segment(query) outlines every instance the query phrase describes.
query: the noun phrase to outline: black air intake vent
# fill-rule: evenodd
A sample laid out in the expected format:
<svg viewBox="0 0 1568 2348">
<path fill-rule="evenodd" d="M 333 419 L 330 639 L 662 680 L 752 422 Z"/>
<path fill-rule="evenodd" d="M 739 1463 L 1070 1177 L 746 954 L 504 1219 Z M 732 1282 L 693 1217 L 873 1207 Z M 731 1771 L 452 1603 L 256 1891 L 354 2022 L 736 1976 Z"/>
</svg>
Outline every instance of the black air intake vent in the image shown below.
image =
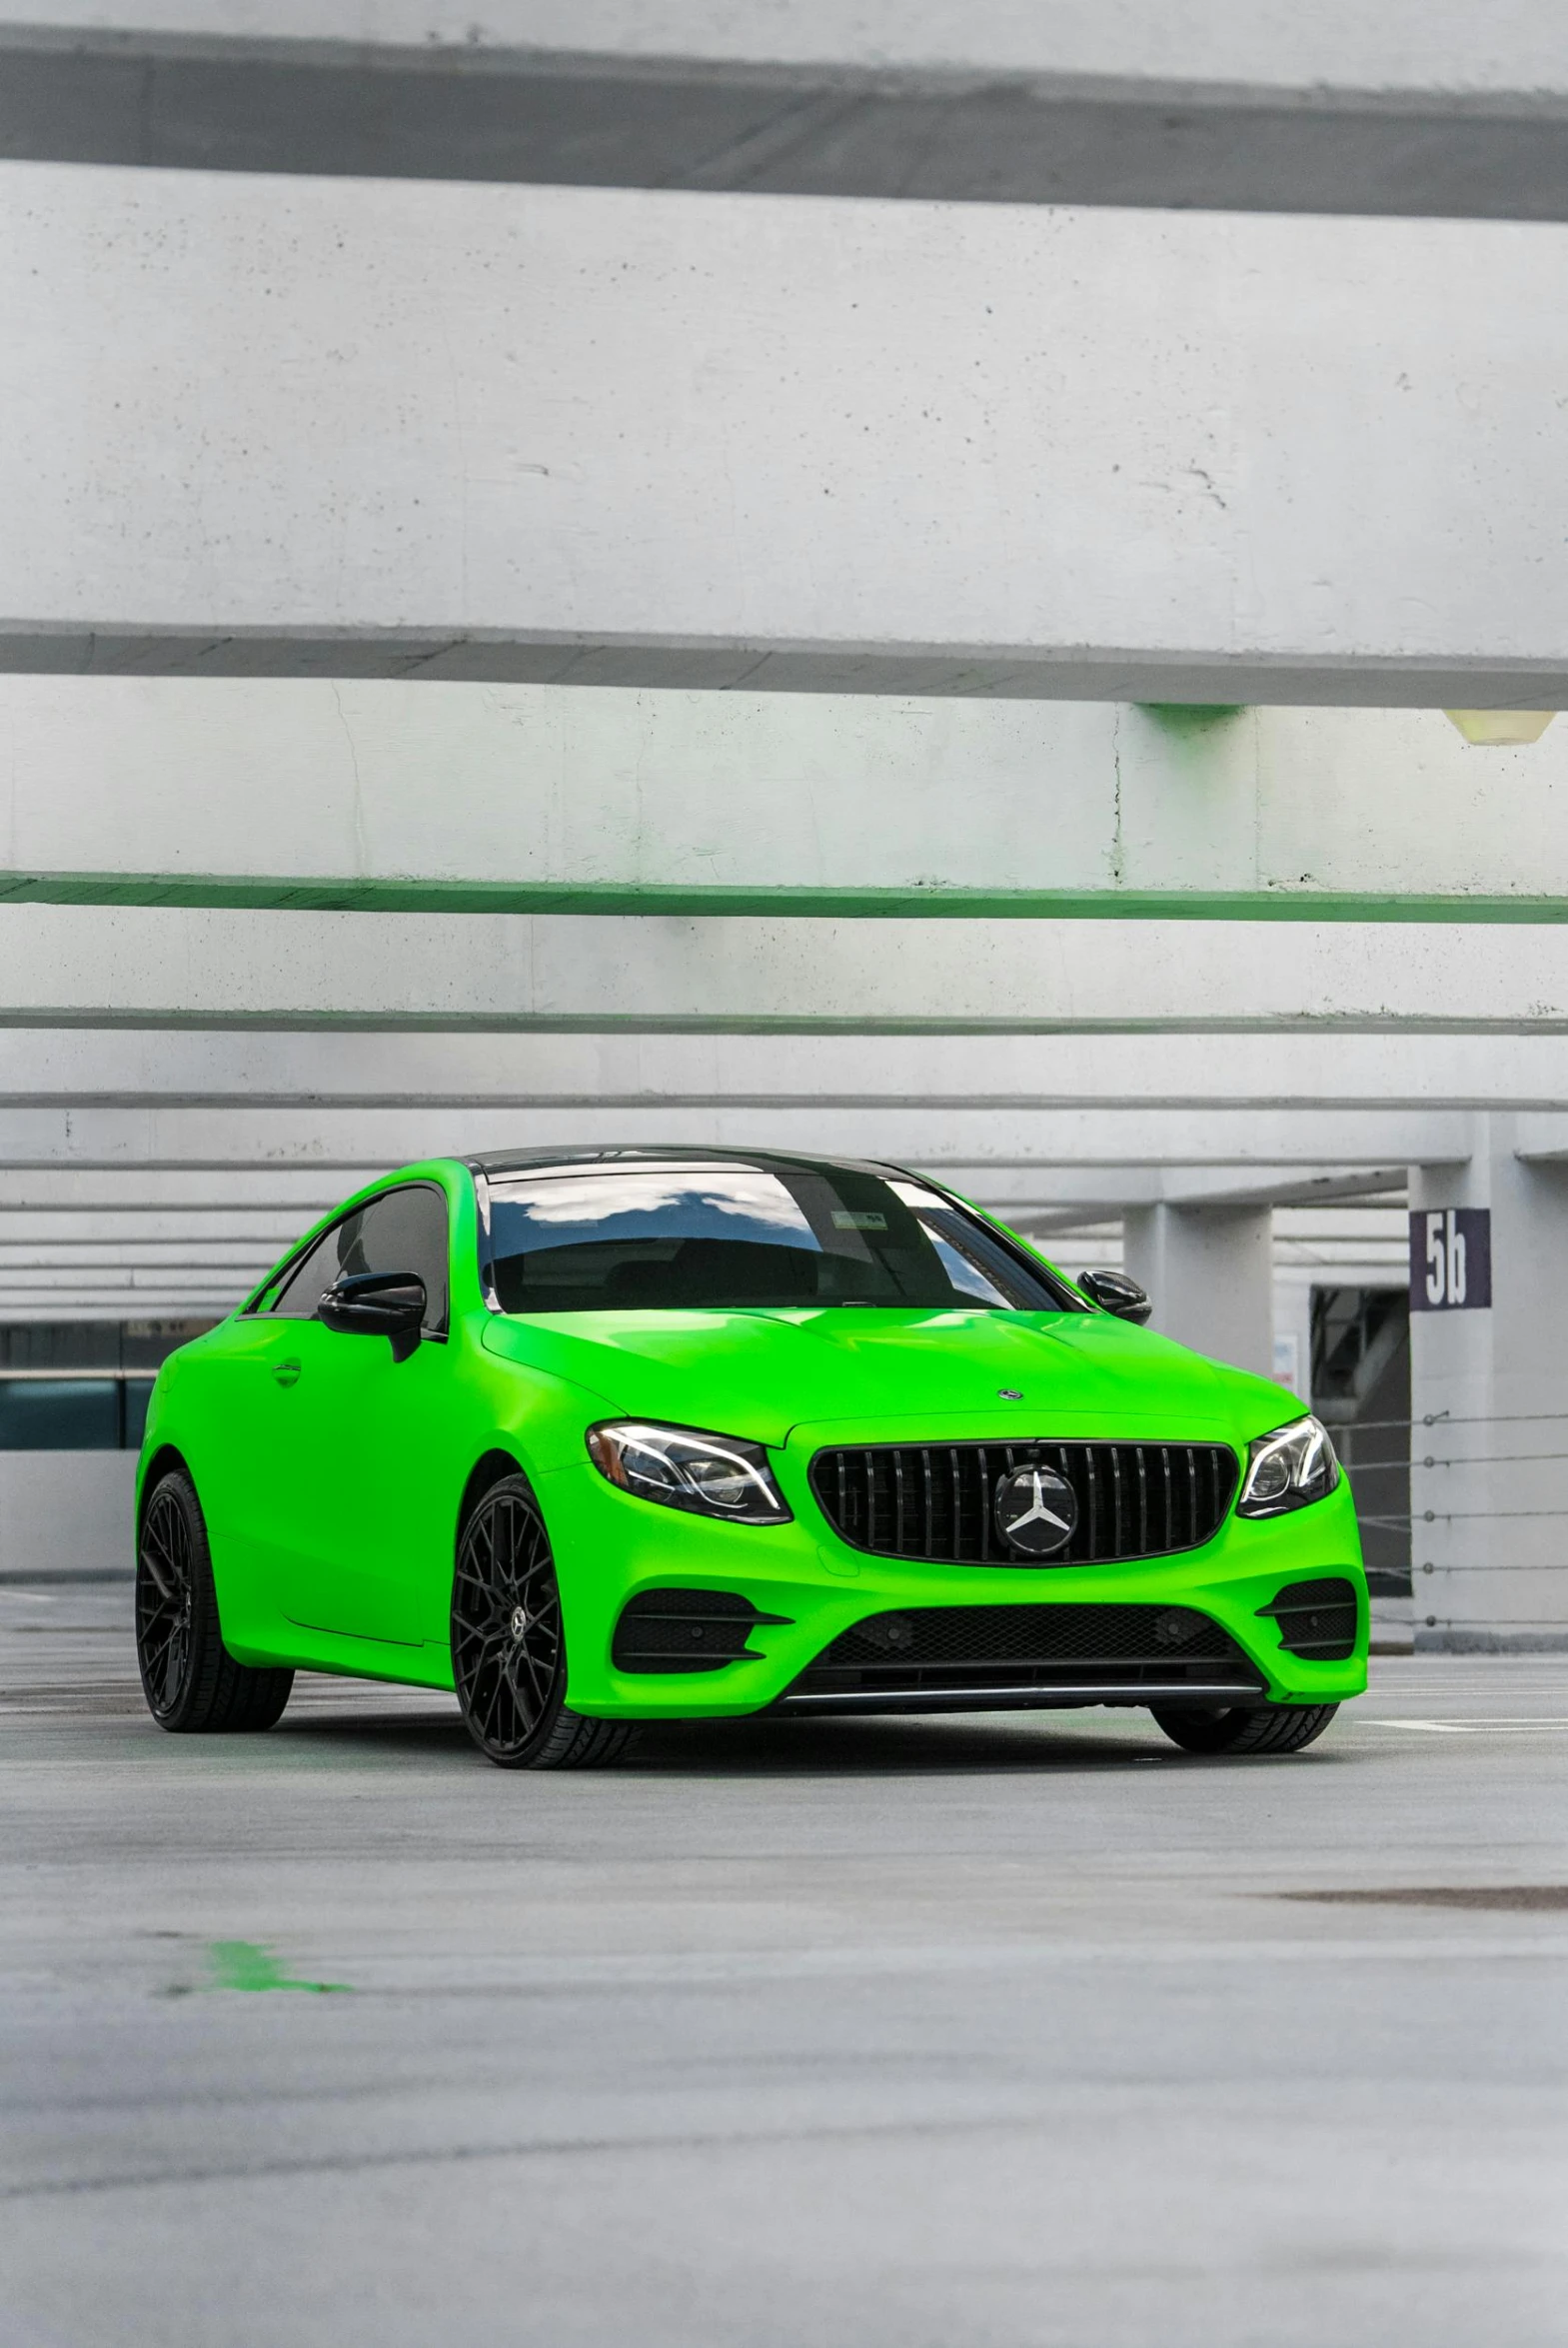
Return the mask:
<svg viewBox="0 0 1568 2348">
<path fill-rule="evenodd" d="M 1187 1683 L 1260 1693 L 1263 1676 L 1221 1625 L 1194 1608 L 1145 1604 L 1048 1604 L 914 1608 L 869 1616 L 839 1635 L 792 1684 L 789 1697 L 874 1697 L 905 1693 L 974 1695 L 1067 1688 L 1127 1695 L 1146 1685 L 1168 1692 Z"/>
<path fill-rule="evenodd" d="M 1353 1582 L 1335 1575 L 1286 1585 L 1259 1614 L 1277 1619 L 1281 1643 L 1283 1650 L 1307 1660 L 1347 1660 L 1354 1651 L 1358 1625 L 1357 1594 Z"/>
<path fill-rule="evenodd" d="M 810 1487 L 829 1522 L 848 1544 L 879 1555 L 1005 1566 L 1061 1566 L 1166 1555 L 1198 1546 L 1213 1537 L 1228 1510 L 1239 1470 L 1234 1452 L 1226 1445 L 1040 1441 L 1006 1445 L 966 1443 L 840 1448 L 819 1451 L 810 1462 Z M 1071 1485 L 1077 1504 L 1077 1527 L 1062 1550 L 1044 1559 L 1017 1555 L 1003 1542 L 992 1513 L 996 1484 L 1010 1470 L 1036 1462 L 1055 1469 Z"/>
<path fill-rule="evenodd" d="M 717 1670 L 736 1660 L 758 1659 L 747 1643 L 750 1632 L 759 1625 L 786 1623 L 790 1618 L 761 1612 L 749 1599 L 737 1593 L 689 1588 L 660 1588 L 643 1591 L 628 1603 L 617 1622 L 612 1651 L 613 1666 L 627 1672 L 665 1673 Z"/>
</svg>

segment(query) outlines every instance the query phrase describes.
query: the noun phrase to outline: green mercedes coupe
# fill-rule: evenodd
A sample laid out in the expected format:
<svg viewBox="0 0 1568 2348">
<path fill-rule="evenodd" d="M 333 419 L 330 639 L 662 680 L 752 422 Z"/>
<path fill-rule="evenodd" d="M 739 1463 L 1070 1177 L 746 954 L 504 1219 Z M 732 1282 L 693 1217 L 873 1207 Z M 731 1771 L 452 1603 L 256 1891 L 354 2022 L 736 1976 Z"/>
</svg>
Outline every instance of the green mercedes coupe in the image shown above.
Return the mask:
<svg viewBox="0 0 1568 2348">
<path fill-rule="evenodd" d="M 153 1394 L 138 1479 L 136 1625 L 143 1685 L 154 1716 L 168 1730 L 262 1729 L 279 1719 L 300 1668 L 453 1690 L 480 1750 L 507 1766 L 598 1765 L 618 1757 L 643 1721 L 733 1716 L 1145 1706 L 1174 1743 L 1197 1754 L 1284 1753 L 1307 1746 L 1365 1681 L 1367 1599 L 1352 1502 L 1324 1428 L 1276 1385 L 1198 1357 L 1146 1328 L 1147 1298 L 1118 1272 L 1063 1277 L 1022 1240 L 931 1180 L 885 1166 L 751 1152 L 609 1149 L 430 1162 L 376 1182 L 315 1228 L 231 1317 L 169 1357 Z"/>
</svg>

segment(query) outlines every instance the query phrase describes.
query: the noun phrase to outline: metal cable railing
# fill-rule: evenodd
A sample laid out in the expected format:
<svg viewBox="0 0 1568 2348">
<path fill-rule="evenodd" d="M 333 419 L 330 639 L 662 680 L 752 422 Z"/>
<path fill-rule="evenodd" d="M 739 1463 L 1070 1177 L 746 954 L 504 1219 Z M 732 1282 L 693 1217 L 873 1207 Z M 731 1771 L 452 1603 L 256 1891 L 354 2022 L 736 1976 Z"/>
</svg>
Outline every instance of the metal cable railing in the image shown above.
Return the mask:
<svg viewBox="0 0 1568 2348">
<path fill-rule="evenodd" d="M 1374 1596 L 1409 1599 L 1417 1625 L 1484 1641 L 1492 1635 L 1536 1637 L 1545 1646 L 1568 1640 L 1568 1606 L 1552 1615 L 1507 1612 L 1486 1617 L 1447 1610 L 1442 1593 L 1460 1595 L 1471 1577 L 1528 1576 L 1516 1590 L 1548 1601 L 1553 1578 L 1568 1575 L 1568 1540 L 1550 1528 L 1568 1524 L 1568 1410 L 1470 1411 L 1445 1409 L 1399 1417 L 1328 1422 L 1353 1487 Z M 1528 1552 L 1517 1558 L 1495 1552 L 1517 1544 Z M 1382 1456 L 1356 1456 L 1367 1439 Z M 1497 1527 L 1496 1547 L 1484 1542 L 1488 1525 Z M 1463 1471 L 1475 1470 L 1475 1481 L 1466 1487 Z"/>
</svg>

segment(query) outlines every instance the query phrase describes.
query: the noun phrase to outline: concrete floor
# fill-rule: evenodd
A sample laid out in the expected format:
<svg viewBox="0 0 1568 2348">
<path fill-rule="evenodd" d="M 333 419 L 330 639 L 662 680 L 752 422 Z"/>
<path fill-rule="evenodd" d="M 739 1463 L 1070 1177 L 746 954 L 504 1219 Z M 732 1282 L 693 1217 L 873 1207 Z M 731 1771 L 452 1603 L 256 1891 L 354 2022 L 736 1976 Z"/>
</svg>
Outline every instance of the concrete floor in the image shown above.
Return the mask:
<svg viewBox="0 0 1568 2348">
<path fill-rule="evenodd" d="M 168 1739 L 144 1716 L 131 1672 L 125 1590 L 0 1589 L 0 1965 L 3 1977 L 2 2348 L 430 2348 L 433 2342 L 846 2348 L 1289 2348 L 1308 2341 L 1511 2348 L 1568 2342 L 1568 1658 L 1383 1660 L 1371 1694 L 1301 1758 L 1219 1764 L 1182 1759 L 1140 1714 L 795 1725 L 662 1734 L 619 1773 L 531 1778 L 491 1770 L 441 1701 L 334 1681 L 305 1682 L 281 1727 L 257 1739 Z M 1383 1904 L 1300 1896 L 1399 1887 L 1499 1897 Z"/>
</svg>

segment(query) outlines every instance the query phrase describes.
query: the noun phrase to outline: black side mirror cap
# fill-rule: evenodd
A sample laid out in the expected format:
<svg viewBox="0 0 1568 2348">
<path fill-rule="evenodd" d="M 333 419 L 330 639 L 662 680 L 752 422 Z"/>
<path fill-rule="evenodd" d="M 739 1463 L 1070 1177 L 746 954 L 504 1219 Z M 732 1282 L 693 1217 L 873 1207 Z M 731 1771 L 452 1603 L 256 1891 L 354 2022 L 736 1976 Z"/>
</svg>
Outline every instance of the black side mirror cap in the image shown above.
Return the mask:
<svg viewBox="0 0 1568 2348">
<path fill-rule="evenodd" d="M 422 1278 L 413 1272 L 370 1273 L 342 1275 L 320 1298 L 317 1316 L 325 1325 L 338 1332 L 388 1336 L 396 1359 L 402 1360 L 418 1346 L 427 1308 L 427 1292 Z"/>
<path fill-rule="evenodd" d="M 1147 1322 L 1153 1308 L 1147 1293 L 1139 1283 L 1123 1272 L 1112 1269 L 1094 1269 L 1081 1274 L 1075 1284 L 1094 1303 L 1114 1315 L 1140 1325 Z"/>
</svg>

